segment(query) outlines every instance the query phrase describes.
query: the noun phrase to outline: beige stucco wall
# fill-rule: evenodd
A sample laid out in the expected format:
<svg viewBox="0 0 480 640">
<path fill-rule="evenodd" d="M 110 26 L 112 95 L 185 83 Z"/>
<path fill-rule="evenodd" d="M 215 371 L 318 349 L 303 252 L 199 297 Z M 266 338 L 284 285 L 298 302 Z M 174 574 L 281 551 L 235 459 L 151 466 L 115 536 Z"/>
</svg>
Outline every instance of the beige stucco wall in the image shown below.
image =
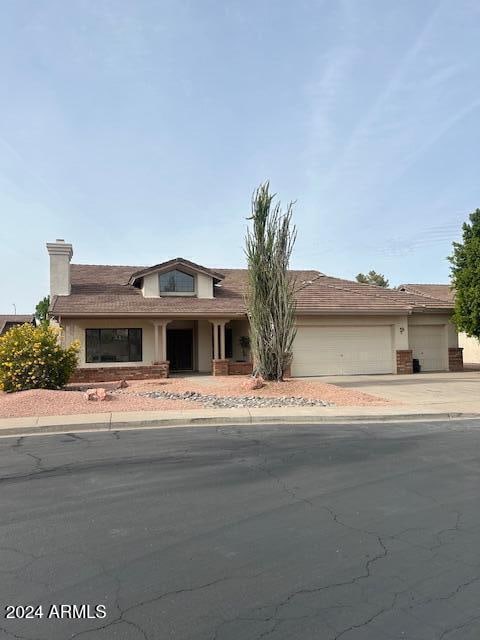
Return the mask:
<svg viewBox="0 0 480 640">
<path fill-rule="evenodd" d="M 459 347 L 463 347 L 463 362 L 467 364 L 476 364 L 480 363 L 480 342 L 477 338 L 468 336 L 462 332 L 458 336 Z"/>
<path fill-rule="evenodd" d="M 90 320 L 78 319 L 62 320 L 62 326 L 64 333 L 64 341 L 67 345 L 76 340 L 80 340 L 79 367 L 116 367 L 142 365 L 151 365 L 155 360 L 155 349 L 153 321 L 148 319 L 94 319 Z M 92 329 L 101 328 L 141 328 L 143 345 L 142 351 L 143 361 L 136 363 L 86 363 L 85 358 L 85 331 L 88 327 Z M 194 332 L 194 369 L 206 373 L 211 372 L 212 367 L 211 334 L 211 324 L 205 319 L 196 320 L 175 320 L 167 325 L 167 329 L 182 329 L 191 328 Z"/>
<path fill-rule="evenodd" d="M 240 345 L 239 340 L 241 336 L 249 336 L 250 333 L 249 328 L 249 323 L 246 317 L 245 319 L 232 320 L 228 325 L 232 330 L 232 360 L 234 361 L 243 360 L 244 358 L 242 350 Z M 250 360 L 250 353 L 248 350 L 246 356 L 246 360 Z"/>
<path fill-rule="evenodd" d="M 70 257 L 64 253 L 55 253 L 50 255 L 50 293 L 51 297 L 58 295 L 70 295 L 71 291 L 70 276 Z"/>
<path fill-rule="evenodd" d="M 207 319 L 199 319 L 197 323 L 197 363 L 199 372 L 210 373 L 212 369 L 212 325 Z"/>
<path fill-rule="evenodd" d="M 455 326 L 451 320 L 451 314 L 433 314 L 415 313 L 408 317 L 408 321 L 409 325 L 443 325 L 445 332 L 445 340 L 447 348 L 451 348 L 458 347 L 458 335 Z"/>
<path fill-rule="evenodd" d="M 159 297 L 159 278 L 158 273 L 153 273 L 144 277 L 143 282 L 143 286 L 142 290 L 144 297 Z"/>
<path fill-rule="evenodd" d="M 214 297 L 213 278 L 204 274 L 186 270 L 182 268 L 181 270 L 194 276 L 195 280 L 195 294 L 182 293 L 182 297 L 191 296 L 195 296 L 199 298 L 206 298 L 210 299 Z M 147 275 L 143 278 L 143 283 L 142 292 L 145 297 L 160 297 L 159 280 L 159 272 L 155 272 Z M 170 297 L 177 295 L 175 294 L 166 294 Z"/>
<path fill-rule="evenodd" d="M 154 361 L 154 328 L 152 322 L 147 319 L 97 319 L 85 320 L 81 319 L 63 320 L 61 323 L 65 333 L 65 341 L 68 346 L 73 340 L 80 340 L 79 367 L 92 368 L 101 366 L 104 367 L 112 366 L 116 367 L 142 365 L 151 365 Z M 99 328 L 142 328 L 142 349 L 143 361 L 136 363 L 129 362 L 121 363 L 86 363 L 85 358 L 85 329 L 96 329 Z"/>
<path fill-rule="evenodd" d="M 204 274 L 198 273 L 196 276 L 196 292 L 198 298 L 213 298 L 213 278 Z"/>
</svg>

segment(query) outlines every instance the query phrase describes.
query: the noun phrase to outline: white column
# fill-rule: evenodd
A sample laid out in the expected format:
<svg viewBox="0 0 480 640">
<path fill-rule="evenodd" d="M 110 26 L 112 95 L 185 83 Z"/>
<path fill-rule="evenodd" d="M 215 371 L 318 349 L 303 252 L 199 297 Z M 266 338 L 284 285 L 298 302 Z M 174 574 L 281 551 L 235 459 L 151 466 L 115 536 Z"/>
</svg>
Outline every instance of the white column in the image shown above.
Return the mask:
<svg viewBox="0 0 480 640">
<path fill-rule="evenodd" d="M 167 357 L 167 351 L 166 330 L 167 324 L 172 321 L 170 319 L 166 320 L 159 320 L 153 321 L 154 329 L 154 358 L 155 362 L 166 361 Z"/>
<path fill-rule="evenodd" d="M 167 324 L 171 321 L 167 320 L 169 321 L 164 321 L 161 326 L 162 334 L 162 349 L 161 353 L 162 357 L 162 361 L 166 361 L 167 359 L 167 334 L 166 332 Z"/>
<path fill-rule="evenodd" d="M 159 340 L 159 328 L 157 323 L 154 323 L 154 359 L 155 363 L 160 361 Z"/>
<path fill-rule="evenodd" d="M 218 322 L 213 322 L 214 342 L 214 349 L 213 358 L 215 359 L 219 359 L 219 351 L 218 330 Z"/>
<path fill-rule="evenodd" d="M 221 359 L 225 359 L 225 327 L 226 321 L 222 321 L 224 322 L 219 323 L 220 329 L 220 357 Z"/>
</svg>

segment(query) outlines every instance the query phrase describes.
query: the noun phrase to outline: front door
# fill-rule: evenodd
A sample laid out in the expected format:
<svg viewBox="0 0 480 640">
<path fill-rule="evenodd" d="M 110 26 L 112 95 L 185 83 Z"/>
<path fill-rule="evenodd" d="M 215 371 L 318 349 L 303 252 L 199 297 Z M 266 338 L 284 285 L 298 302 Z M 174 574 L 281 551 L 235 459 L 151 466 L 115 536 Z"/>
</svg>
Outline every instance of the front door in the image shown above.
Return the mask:
<svg viewBox="0 0 480 640">
<path fill-rule="evenodd" d="M 167 329 L 167 358 L 170 363 L 170 370 L 174 371 L 185 370 L 193 370 L 193 329 Z"/>
</svg>

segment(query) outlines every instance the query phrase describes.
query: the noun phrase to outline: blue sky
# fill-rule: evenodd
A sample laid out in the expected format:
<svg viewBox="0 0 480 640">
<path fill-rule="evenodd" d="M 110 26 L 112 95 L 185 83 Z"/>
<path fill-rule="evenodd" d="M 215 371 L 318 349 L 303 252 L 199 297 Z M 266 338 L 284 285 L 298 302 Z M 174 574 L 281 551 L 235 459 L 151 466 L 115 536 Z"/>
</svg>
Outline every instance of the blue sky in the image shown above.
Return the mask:
<svg viewBox="0 0 480 640">
<path fill-rule="evenodd" d="M 294 200 L 298 239 L 292 265 L 350 278 L 372 268 L 385 273 L 392 283 L 448 280 L 446 256 L 469 212 L 480 206 L 479 153 L 480 81 L 480 5 L 477 0 L 436 1 L 334 0 L 134 0 L 3 0 L 0 27 L 0 112 L 1 312 L 28 312 L 48 290 L 48 259 L 44 243 L 60 237 L 73 243 L 76 263 L 153 264 L 179 255 L 211 267 L 243 266 L 243 240 L 253 188 L 267 177 L 283 202 Z"/>
</svg>

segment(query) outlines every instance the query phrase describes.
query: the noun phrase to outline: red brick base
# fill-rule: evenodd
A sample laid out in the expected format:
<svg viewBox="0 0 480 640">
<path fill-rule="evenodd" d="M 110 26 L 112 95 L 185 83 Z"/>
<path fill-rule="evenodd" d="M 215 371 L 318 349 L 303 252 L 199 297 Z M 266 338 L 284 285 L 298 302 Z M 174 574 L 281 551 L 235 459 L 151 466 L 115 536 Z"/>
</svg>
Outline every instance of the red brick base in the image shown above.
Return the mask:
<svg viewBox="0 0 480 640">
<path fill-rule="evenodd" d="M 225 376 L 229 375 L 229 360 L 223 359 L 212 359 L 212 376 Z"/>
<path fill-rule="evenodd" d="M 413 374 L 413 363 L 412 350 L 397 350 L 396 354 L 397 374 Z"/>
<path fill-rule="evenodd" d="M 449 371 L 454 372 L 460 372 L 464 370 L 463 363 L 463 348 L 449 348 L 448 351 L 449 367 Z"/>
<path fill-rule="evenodd" d="M 253 366 L 251 362 L 235 362 L 229 361 L 228 366 L 228 375 L 251 375 L 253 370 Z"/>
<path fill-rule="evenodd" d="M 96 382 L 107 382 L 125 379 L 130 380 L 162 378 L 167 378 L 169 374 L 169 362 L 161 362 L 150 366 L 134 366 L 122 367 L 114 366 L 110 367 L 78 368 L 73 375 L 69 382 L 81 383 Z"/>
</svg>

